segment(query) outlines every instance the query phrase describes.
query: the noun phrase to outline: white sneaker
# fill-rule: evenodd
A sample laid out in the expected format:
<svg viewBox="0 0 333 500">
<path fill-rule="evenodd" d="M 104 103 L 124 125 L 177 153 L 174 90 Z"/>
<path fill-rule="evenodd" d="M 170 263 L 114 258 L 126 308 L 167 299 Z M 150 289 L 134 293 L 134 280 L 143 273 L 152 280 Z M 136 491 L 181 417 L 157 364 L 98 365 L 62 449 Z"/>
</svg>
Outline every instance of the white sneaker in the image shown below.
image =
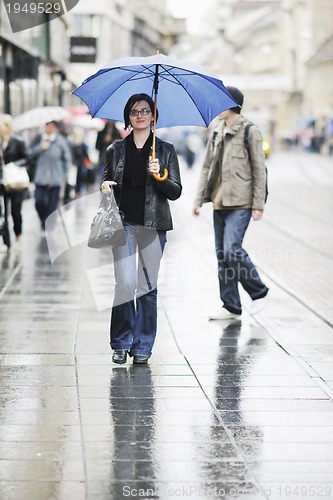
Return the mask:
<svg viewBox="0 0 333 500">
<path fill-rule="evenodd" d="M 259 313 L 266 307 L 269 300 L 269 298 L 268 293 L 265 297 L 258 299 L 254 300 L 252 303 L 250 313 L 252 315 L 258 314 Z"/>
<path fill-rule="evenodd" d="M 239 319 L 241 318 L 241 314 L 236 314 L 229 311 L 225 308 L 221 307 L 223 308 L 217 309 L 214 313 L 209 315 L 209 320 L 224 320 Z"/>
</svg>

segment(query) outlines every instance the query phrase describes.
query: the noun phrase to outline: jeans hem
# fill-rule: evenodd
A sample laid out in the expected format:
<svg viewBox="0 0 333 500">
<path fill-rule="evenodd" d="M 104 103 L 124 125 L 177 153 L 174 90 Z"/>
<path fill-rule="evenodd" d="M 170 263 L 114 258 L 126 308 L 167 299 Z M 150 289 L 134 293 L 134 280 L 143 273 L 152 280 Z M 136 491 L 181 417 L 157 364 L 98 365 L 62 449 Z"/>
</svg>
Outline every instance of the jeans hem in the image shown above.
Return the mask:
<svg viewBox="0 0 333 500">
<path fill-rule="evenodd" d="M 129 351 L 131 347 L 129 344 L 129 346 L 125 346 L 118 343 L 117 344 L 115 343 L 110 343 L 110 346 L 112 350 L 124 350 Z"/>
<path fill-rule="evenodd" d="M 255 296 L 253 296 L 251 297 L 253 301 L 260 299 L 261 299 L 267 296 L 269 290 L 267 287 L 264 292 L 262 292 L 259 294 Z"/>
<path fill-rule="evenodd" d="M 136 356 L 139 355 L 150 357 L 151 355 L 151 351 L 150 353 L 142 351 L 136 351 L 134 352 L 132 351 L 128 353 L 130 357 Z"/>
<path fill-rule="evenodd" d="M 240 309 L 233 308 L 232 306 L 223 305 L 223 309 L 224 308 L 228 311 L 233 314 L 241 315 L 242 314 L 242 310 Z"/>
</svg>

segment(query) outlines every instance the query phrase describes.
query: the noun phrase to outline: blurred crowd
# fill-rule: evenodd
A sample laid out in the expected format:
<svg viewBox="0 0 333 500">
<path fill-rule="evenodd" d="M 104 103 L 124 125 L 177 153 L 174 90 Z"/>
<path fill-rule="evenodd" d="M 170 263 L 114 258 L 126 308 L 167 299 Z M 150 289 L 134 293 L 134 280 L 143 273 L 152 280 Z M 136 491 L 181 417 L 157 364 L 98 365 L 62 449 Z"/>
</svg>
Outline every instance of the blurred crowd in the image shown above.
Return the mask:
<svg viewBox="0 0 333 500">
<path fill-rule="evenodd" d="M 59 202 L 66 203 L 94 190 L 101 184 L 105 161 L 105 153 L 108 146 L 126 135 L 123 124 L 111 120 L 91 119 L 89 114 L 69 120 L 51 120 L 38 127 L 16 131 L 12 117 L 4 113 L 0 117 L 0 179 L 3 178 L 2 166 L 10 164 L 19 165 L 27 170 L 30 182 L 29 187 L 6 188 L 3 182 L 0 186 L 0 235 L 3 241 L 2 252 L 8 253 L 12 244 L 19 244 L 22 231 L 22 208 L 24 200 L 33 196 L 42 231 L 44 232 L 46 219 L 57 207 Z M 329 154 L 333 155 L 333 120 L 328 121 L 324 118 L 303 123 L 295 133 L 285 133 L 282 139 L 282 147 L 286 149 Z M 174 127 L 158 130 L 159 137 L 174 144 L 177 154 L 181 156 L 188 169 L 192 169 L 205 148 L 211 131 L 201 127 Z"/>
<path fill-rule="evenodd" d="M 292 133 L 285 132 L 282 141 L 283 147 L 287 149 L 300 150 L 307 152 L 311 152 L 323 154 L 333 155 L 333 120 L 323 116 L 315 120 L 309 120 L 300 124 L 299 129 Z"/>
<path fill-rule="evenodd" d="M 100 182 L 104 168 L 104 160 L 106 148 L 110 144 L 124 135 L 124 131 L 118 123 L 105 120 L 87 120 L 77 124 L 77 119 L 72 123 L 68 120 L 61 121 L 53 120 L 48 121 L 41 126 L 16 132 L 14 119 L 9 114 L 0 114 L 0 235 L 3 241 L 1 248 L 2 253 L 8 253 L 13 244 L 18 246 L 21 237 L 23 220 L 22 209 L 25 200 L 34 197 L 36 211 L 40 221 L 41 233 L 44 233 L 46 219 L 58 206 L 60 201 L 65 204 L 95 189 Z M 27 183 L 7 183 L 8 171 L 15 177 L 17 170 L 17 165 L 28 173 Z"/>
<path fill-rule="evenodd" d="M 112 120 L 91 119 L 89 115 L 81 117 L 74 116 L 74 120 L 51 120 L 38 127 L 30 127 L 26 124 L 27 129 L 16 131 L 15 124 L 21 122 L 7 114 L 0 114 L 0 180 L 0 235 L 3 241 L 1 248 L 2 253 L 8 253 L 13 244 L 19 245 L 23 227 L 22 208 L 25 200 L 34 197 L 35 208 L 40 221 L 41 234 L 44 234 L 46 219 L 57 208 L 60 202 L 66 204 L 78 197 L 93 191 L 101 184 L 105 162 L 105 153 L 108 146 L 126 135 L 123 124 Z M 196 159 L 205 147 L 208 137 L 207 129 L 195 127 L 177 127 L 170 129 L 160 129 L 158 135 L 174 144 L 178 155 L 182 156 L 184 164 L 190 169 L 194 166 Z M 14 187 L 5 185 L 3 170 L 4 166 L 18 165 L 27 170 L 30 182 L 28 186 L 20 184 Z"/>
</svg>

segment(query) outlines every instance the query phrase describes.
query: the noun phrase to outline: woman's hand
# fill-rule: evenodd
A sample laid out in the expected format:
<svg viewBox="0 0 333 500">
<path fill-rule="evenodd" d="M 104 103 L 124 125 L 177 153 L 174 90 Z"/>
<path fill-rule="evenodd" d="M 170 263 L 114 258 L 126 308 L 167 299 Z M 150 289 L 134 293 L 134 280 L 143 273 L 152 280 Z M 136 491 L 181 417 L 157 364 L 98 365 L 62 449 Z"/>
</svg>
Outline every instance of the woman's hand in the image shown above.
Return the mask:
<svg viewBox="0 0 333 500">
<path fill-rule="evenodd" d="M 111 192 L 111 188 L 118 184 L 114 181 L 104 181 L 101 186 L 101 189 L 102 193 L 107 194 L 109 194 Z"/>
<path fill-rule="evenodd" d="M 159 174 L 160 170 L 160 166 L 158 158 L 155 158 L 154 161 L 150 155 L 149 160 L 149 164 L 148 168 L 151 174 Z"/>
</svg>

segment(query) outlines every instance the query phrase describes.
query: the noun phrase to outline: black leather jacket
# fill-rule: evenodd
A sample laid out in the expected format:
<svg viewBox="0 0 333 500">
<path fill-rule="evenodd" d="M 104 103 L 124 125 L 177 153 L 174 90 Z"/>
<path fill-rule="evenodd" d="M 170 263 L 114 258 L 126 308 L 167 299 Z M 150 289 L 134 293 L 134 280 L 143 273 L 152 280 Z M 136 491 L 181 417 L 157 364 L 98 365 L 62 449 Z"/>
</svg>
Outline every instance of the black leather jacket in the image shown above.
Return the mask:
<svg viewBox="0 0 333 500">
<path fill-rule="evenodd" d="M 22 138 L 15 135 L 12 135 L 9 140 L 8 144 L 6 148 L 3 152 L 4 163 L 6 164 L 10 162 L 14 162 L 15 164 L 20 166 L 24 165 L 25 166 L 28 162 L 30 156 L 30 152 L 27 145 L 26 141 Z"/>
<path fill-rule="evenodd" d="M 12 135 L 9 140 L 8 144 L 5 150 L 2 149 L 2 143 L 0 139 L 0 179 L 2 176 L 2 164 L 6 164 L 12 162 L 19 166 L 27 166 L 30 156 L 30 152 L 27 145 L 26 141 L 22 138 L 15 135 Z"/>
<path fill-rule="evenodd" d="M 158 158 L 161 166 L 161 174 L 163 174 L 164 168 L 168 168 L 168 177 L 164 182 L 156 181 L 152 175 L 147 175 L 145 198 L 145 205 L 144 226 L 158 230 L 169 230 L 173 229 L 171 214 L 168 200 L 175 200 L 180 197 L 182 189 L 179 168 L 178 159 L 173 145 L 156 137 L 156 158 Z M 103 182 L 107 180 L 116 182 L 118 184 L 114 188 L 114 192 L 118 207 L 120 204 L 126 151 L 125 146 L 125 140 L 115 142 L 107 148 L 106 155 L 106 162 L 103 179 Z"/>
</svg>

